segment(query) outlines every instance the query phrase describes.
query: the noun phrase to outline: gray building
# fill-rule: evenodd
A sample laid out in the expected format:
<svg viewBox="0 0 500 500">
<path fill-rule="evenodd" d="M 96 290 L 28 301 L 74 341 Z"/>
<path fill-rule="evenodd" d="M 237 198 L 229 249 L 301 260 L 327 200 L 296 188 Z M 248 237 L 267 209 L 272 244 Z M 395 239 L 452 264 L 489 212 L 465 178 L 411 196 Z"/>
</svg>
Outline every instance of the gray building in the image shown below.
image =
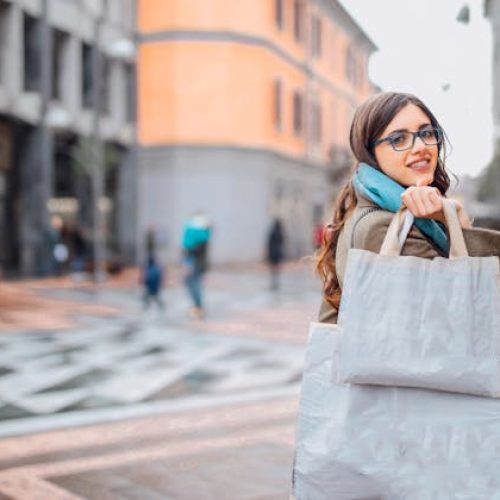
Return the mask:
<svg viewBox="0 0 500 500">
<path fill-rule="evenodd" d="M 494 135 L 495 141 L 498 143 L 500 139 L 500 1 L 496 0 L 484 0 L 484 11 L 485 15 L 491 22 L 493 38 L 493 107 Z"/>
<path fill-rule="evenodd" d="M 492 27 L 493 43 L 493 57 L 492 61 L 493 87 L 493 100 L 494 148 L 494 154 L 490 163 L 481 176 L 477 183 L 476 199 L 477 198 L 475 209 L 476 223 L 489 227 L 500 228 L 500 0 L 484 0 L 484 14 L 490 21 Z"/>
<path fill-rule="evenodd" d="M 51 215 L 58 214 L 69 224 L 81 227 L 91 243 L 95 236 L 106 242 L 107 254 L 101 252 L 100 258 L 117 254 L 133 260 L 135 249 L 135 163 L 134 159 L 135 127 L 135 0 L 0 0 L 0 231 L 0 262 L 3 272 L 35 275 L 47 273 L 51 257 L 49 237 Z M 99 199 L 100 215 L 94 213 L 94 199 Z M 99 222 L 99 231 L 93 230 L 96 217 Z"/>
</svg>

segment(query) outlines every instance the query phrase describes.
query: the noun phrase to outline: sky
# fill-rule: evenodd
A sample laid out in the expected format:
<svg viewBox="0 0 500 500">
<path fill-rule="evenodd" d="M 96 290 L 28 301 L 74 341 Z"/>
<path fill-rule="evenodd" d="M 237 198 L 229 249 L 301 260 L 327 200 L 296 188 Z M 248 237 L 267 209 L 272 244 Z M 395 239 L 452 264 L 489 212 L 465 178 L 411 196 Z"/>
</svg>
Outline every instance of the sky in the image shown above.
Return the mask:
<svg viewBox="0 0 500 500">
<path fill-rule="evenodd" d="M 492 80 L 492 38 L 490 22 L 483 16 L 483 0 L 420 0 L 416 1 L 400 0 L 340 0 L 341 3 L 377 46 L 379 50 L 370 57 L 369 74 L 372 81 L 384 90 L 410 92 L 422 99 L 435 115 L 447 134 L 451 145 L 446 164 L 450 170 L 460 176 L 466 175 L 477 176 L 490 160 L 493 153 Z M 465 25 L 456 20 L 459 11 L 467 2 L 471 14 L 469 24 Z"/>
</svg>

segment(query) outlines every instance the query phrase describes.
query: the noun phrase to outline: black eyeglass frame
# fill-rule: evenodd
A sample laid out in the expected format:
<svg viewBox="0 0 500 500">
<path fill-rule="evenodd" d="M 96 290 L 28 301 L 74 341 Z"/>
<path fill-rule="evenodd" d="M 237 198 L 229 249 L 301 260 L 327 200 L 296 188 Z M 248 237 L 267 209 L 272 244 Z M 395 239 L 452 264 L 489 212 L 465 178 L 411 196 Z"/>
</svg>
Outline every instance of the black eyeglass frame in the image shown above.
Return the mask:
<svg viewBox="0 0 500 500">
<path fill-rule="evenodd" d="M 442 143 L 443 137 L 443 132 L 441 128 L 432 126 L 428 128 L 424 128 L 415 132 L 404 131 L 412 135 L 412 141 L 410 146 L 403 149 L 396 149 L 392 141 L 396 132 L 384 138 L 382 138 L 372 142 L 372 149 L 383 142 L 387 142 L 390 144 L 394 151 L 405 151 L 413 148 L 417 137 L 419 137 L 425 145 L 438 145 Z M 423 133 L 426 133 L 430 131 L 434 132 L 436 138 L 436 142 L 429 144 L 422 136 Z"/>
</svg>

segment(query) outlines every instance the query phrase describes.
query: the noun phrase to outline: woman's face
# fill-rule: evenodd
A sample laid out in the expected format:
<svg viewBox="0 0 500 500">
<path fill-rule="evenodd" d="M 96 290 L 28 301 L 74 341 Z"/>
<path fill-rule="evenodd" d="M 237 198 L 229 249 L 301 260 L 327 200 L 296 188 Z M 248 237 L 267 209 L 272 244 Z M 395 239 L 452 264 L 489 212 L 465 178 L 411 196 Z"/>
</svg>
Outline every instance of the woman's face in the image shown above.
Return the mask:
<svg viewBox="0 0 500 500">
<path fill-rule="evenodd" d="M 395 151 L 390 143 L 386 141 L 375 146 L 374 151 L 375 157 L 380 168 L 384 173 L 403 186 L 407 187 L 416 185 L 420 180 L 424 186 L 432 183 L 437 165 L 438 155 L 438 145 L 427 145 L 417 136 L 412 148 L 402 151 Z M 400 131 L 416 132 L 426 127 L 432 126 L 430 119 L 420 108 L 413 104 L 408 104 L 399 111 L 383 132 L 379 140 Z"/>
</svg>

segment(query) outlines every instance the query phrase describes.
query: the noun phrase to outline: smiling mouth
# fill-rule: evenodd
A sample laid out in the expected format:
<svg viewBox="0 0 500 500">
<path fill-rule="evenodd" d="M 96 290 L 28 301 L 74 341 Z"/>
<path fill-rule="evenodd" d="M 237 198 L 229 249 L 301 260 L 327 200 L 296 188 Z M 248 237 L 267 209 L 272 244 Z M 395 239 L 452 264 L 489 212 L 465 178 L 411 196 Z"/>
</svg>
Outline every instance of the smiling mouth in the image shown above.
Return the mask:
<svg viewBox="0 0 500 500">
<path fill-rule="evenodd" d="M 425 160 L 422 160 L 416 161 L 408 165 L 407 166 L 412 169 L 418 171 L 424 170 L 428 168 L 430 164 L 429 160 L 423 159 Z"/>
</svg>

